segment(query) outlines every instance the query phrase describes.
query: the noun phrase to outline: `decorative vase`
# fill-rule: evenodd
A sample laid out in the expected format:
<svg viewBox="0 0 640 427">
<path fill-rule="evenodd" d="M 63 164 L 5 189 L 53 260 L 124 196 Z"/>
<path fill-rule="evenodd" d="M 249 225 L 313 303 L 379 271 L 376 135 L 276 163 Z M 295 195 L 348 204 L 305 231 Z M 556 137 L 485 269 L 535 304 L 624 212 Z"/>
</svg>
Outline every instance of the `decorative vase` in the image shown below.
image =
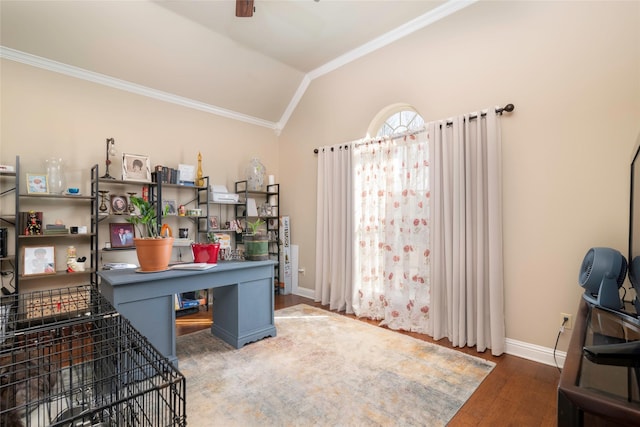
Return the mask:
<svg viewBox="0 0 640 427">
<path fill-rule="evenodd" d="M 245 259 L 252 261 L 269 260 L 268 245 L 269 241 L 267 237 L 263 235 L 245 235 L 244 237 Z"/>
<path fill-rule="evenodd" d="M 48 185 L 49 189 L 49 193 L 54 194 L 62 194 L 65 189 L 65 184 L 63 166 L 63 158 L 56 158 L 52 157 L 45 161 L 47 174 Z"/>
<path fill-rule="evenodd" d="M 220 247 L 220 243 L 194 243 L 191 245 L 194 262 L 197 263 L 203 263 L 216 264 L 218 259 L 218 255 Z"/>
<path fill-rule="evenodd" d="M 247 181 L 247 189 L 250 191 L 261 191 L 264 185 L 265 175 L 265 168 L 258 158 L 253 158 L 250 162 L 246 169 Z"/>
<path fill-rule="evenodd" d="M 146 272 L 163 271 L 167 269 L 169 264 L 173 247 L 174 237 L 169 237 L 167 238 L 134 238 L 134 242 L 136 249 L 136 253 L 140 267 L 140 271 Z"/>
</svg>

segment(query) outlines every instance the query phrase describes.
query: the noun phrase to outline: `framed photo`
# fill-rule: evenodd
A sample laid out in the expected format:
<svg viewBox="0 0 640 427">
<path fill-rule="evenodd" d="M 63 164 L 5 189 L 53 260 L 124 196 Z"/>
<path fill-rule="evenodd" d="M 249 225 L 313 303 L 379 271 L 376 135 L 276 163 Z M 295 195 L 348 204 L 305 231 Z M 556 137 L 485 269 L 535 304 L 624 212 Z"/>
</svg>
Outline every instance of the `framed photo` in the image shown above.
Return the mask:
<svg viewBox="0 0 640 427">
<path fill-rule="evenodd" d="M 27 194 L 48 194 L 49 190 L 47 176 L 42 174 L 26 174 L 27 182 Z"/>
<path fill-rule="evenodd" d="M 213 229 L 216 230 L 220 229 L 218 218 L 217 216 L 210 216 L 209 219 L 209 229 Z"/>
<path fill-rule="evenodd" d="M 123 153 L 122 170 L 122 179 L 125 180 L 147 182 L 151 182 L 151 175 L 150 160 L 148 156 Z"/>
<path fill-rule="evenodd" d="M 162 212 L 166 212 L 166 215 L 177 215 L 177 208 L 176 201 L 174 200 L 163 200 L 162 203 Z"/>
<path fill-rule="evenodd" d="M 117 195 L 111 195 L 110 198 L 111 213 L 117 215 L 124 214 L 128 214 L 128 205 L 127 200 L 125 196 Z"/>
<path fill-rule="evenodd" d="M 23 265 L 24 267 L 23 276 L 55 274 L 55 246 L 28 246 L 23 248 Z"/>
<path fill-rule="evenodd" d="M 194 165 L 180 164 L 178 165 L 179 177 L 179 184 L 186 185 L 194 185 L 195 183 L 196 169 Z"/>
<path fill-rule="evenodd" d="M 111 248 L 127 248 L 134 247 L 134 225 L 129 223 L 109 223 L 110 235 L 110 240 Z"/>
</svg>

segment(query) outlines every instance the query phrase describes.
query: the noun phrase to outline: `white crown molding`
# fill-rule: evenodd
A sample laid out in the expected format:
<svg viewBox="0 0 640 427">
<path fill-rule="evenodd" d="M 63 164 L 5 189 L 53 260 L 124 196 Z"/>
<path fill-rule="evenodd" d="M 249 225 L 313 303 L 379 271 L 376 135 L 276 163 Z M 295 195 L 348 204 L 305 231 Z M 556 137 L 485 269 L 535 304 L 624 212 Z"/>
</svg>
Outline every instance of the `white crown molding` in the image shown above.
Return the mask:
<svg viewBox="0 0 640 427">
<path fill-rule="evenodd" d="M 306 74 L 303 78 L 299 86 L 277 125 L 278 130 L 277 131 L 278 135 L 284 128 L 307 89 L 311 82 L 309 75 L 310 74 Z"/>
<path fill-rule="evenodd" d="M 407 36 L 460 10 L 469 6 L 479 0 L 466 0 L 462 1 L 452 0 L 420 16 L 364 44 L 309 72 L 308 75 L 311 80 L 326 74 L 392 43 Z"/>
<path fill-rule="evenodd" d="M 313 70 L 306 74 L 284 113 L 278 124 L 278 133 L 284 128 L 292 113 L 294 111 L 311 81 L 335 70 L 413 33 L 479 1 L 477 0 L 451 0 L 412 20 L 358 47 Z"/>
<path fill-rule="evenodd" d="M 121 90 L 205 112 L 224 117 L 276 130 L 276 123 L 243 114 L 190 99 L 105 75 L 55 61 L 2 46 L 0 46 L 0 57 L 54 72 Z"/>
<path fill-rule="evenodd" d="M 451 0 L 363 45 L 346 53 L 306 74 L 297 89 L 278 123 L 265 120 L 190 99 L 83 69 L 2 46 L 0 46 L 0 57 L 58 73 L 166 102 L 247 123 L 272 129 L 279 135 L 284 128 L 310 84 L 312 80 L 331 72 L 374 51 L 390 44 L 406 36 L 446 17 L 478 1 L 479 0 Z"/>
</svg>

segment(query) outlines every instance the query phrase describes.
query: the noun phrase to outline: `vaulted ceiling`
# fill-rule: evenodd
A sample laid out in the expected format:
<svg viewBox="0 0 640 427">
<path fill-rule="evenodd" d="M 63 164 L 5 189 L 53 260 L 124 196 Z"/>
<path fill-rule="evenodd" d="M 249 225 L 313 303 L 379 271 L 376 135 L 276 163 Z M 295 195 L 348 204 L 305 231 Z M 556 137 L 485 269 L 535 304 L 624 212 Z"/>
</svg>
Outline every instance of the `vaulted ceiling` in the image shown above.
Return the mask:
<svg viewBox="0 0 640 427">
<path fill-rule="evenodd" d="M 255 13 L 250 19 L 235 17 L 235 0 L 103 1 L 78 0 L 68 1 L 23 1 L 1 0 L 0 5 L 0 56 L 123 89 L 278 130 L 284 126 L 310 81 L 370 52 L 465 7 L 474 1 L 439 1 L 255 0 Z"/>
</svg>

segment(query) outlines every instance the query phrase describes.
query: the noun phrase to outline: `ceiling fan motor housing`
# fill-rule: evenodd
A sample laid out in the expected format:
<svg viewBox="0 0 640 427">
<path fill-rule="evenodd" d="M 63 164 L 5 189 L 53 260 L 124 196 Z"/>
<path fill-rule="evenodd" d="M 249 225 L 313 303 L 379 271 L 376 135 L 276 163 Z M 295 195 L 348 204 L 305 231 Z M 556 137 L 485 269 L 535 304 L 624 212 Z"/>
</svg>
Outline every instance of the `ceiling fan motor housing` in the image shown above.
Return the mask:
<svg viewBox="0 0 640 427">
<path fill-rule="evenodd" d="M 236 0 L 236 17 L 252 17 L 254 10 L 254 0 Z"/>
</svg>

